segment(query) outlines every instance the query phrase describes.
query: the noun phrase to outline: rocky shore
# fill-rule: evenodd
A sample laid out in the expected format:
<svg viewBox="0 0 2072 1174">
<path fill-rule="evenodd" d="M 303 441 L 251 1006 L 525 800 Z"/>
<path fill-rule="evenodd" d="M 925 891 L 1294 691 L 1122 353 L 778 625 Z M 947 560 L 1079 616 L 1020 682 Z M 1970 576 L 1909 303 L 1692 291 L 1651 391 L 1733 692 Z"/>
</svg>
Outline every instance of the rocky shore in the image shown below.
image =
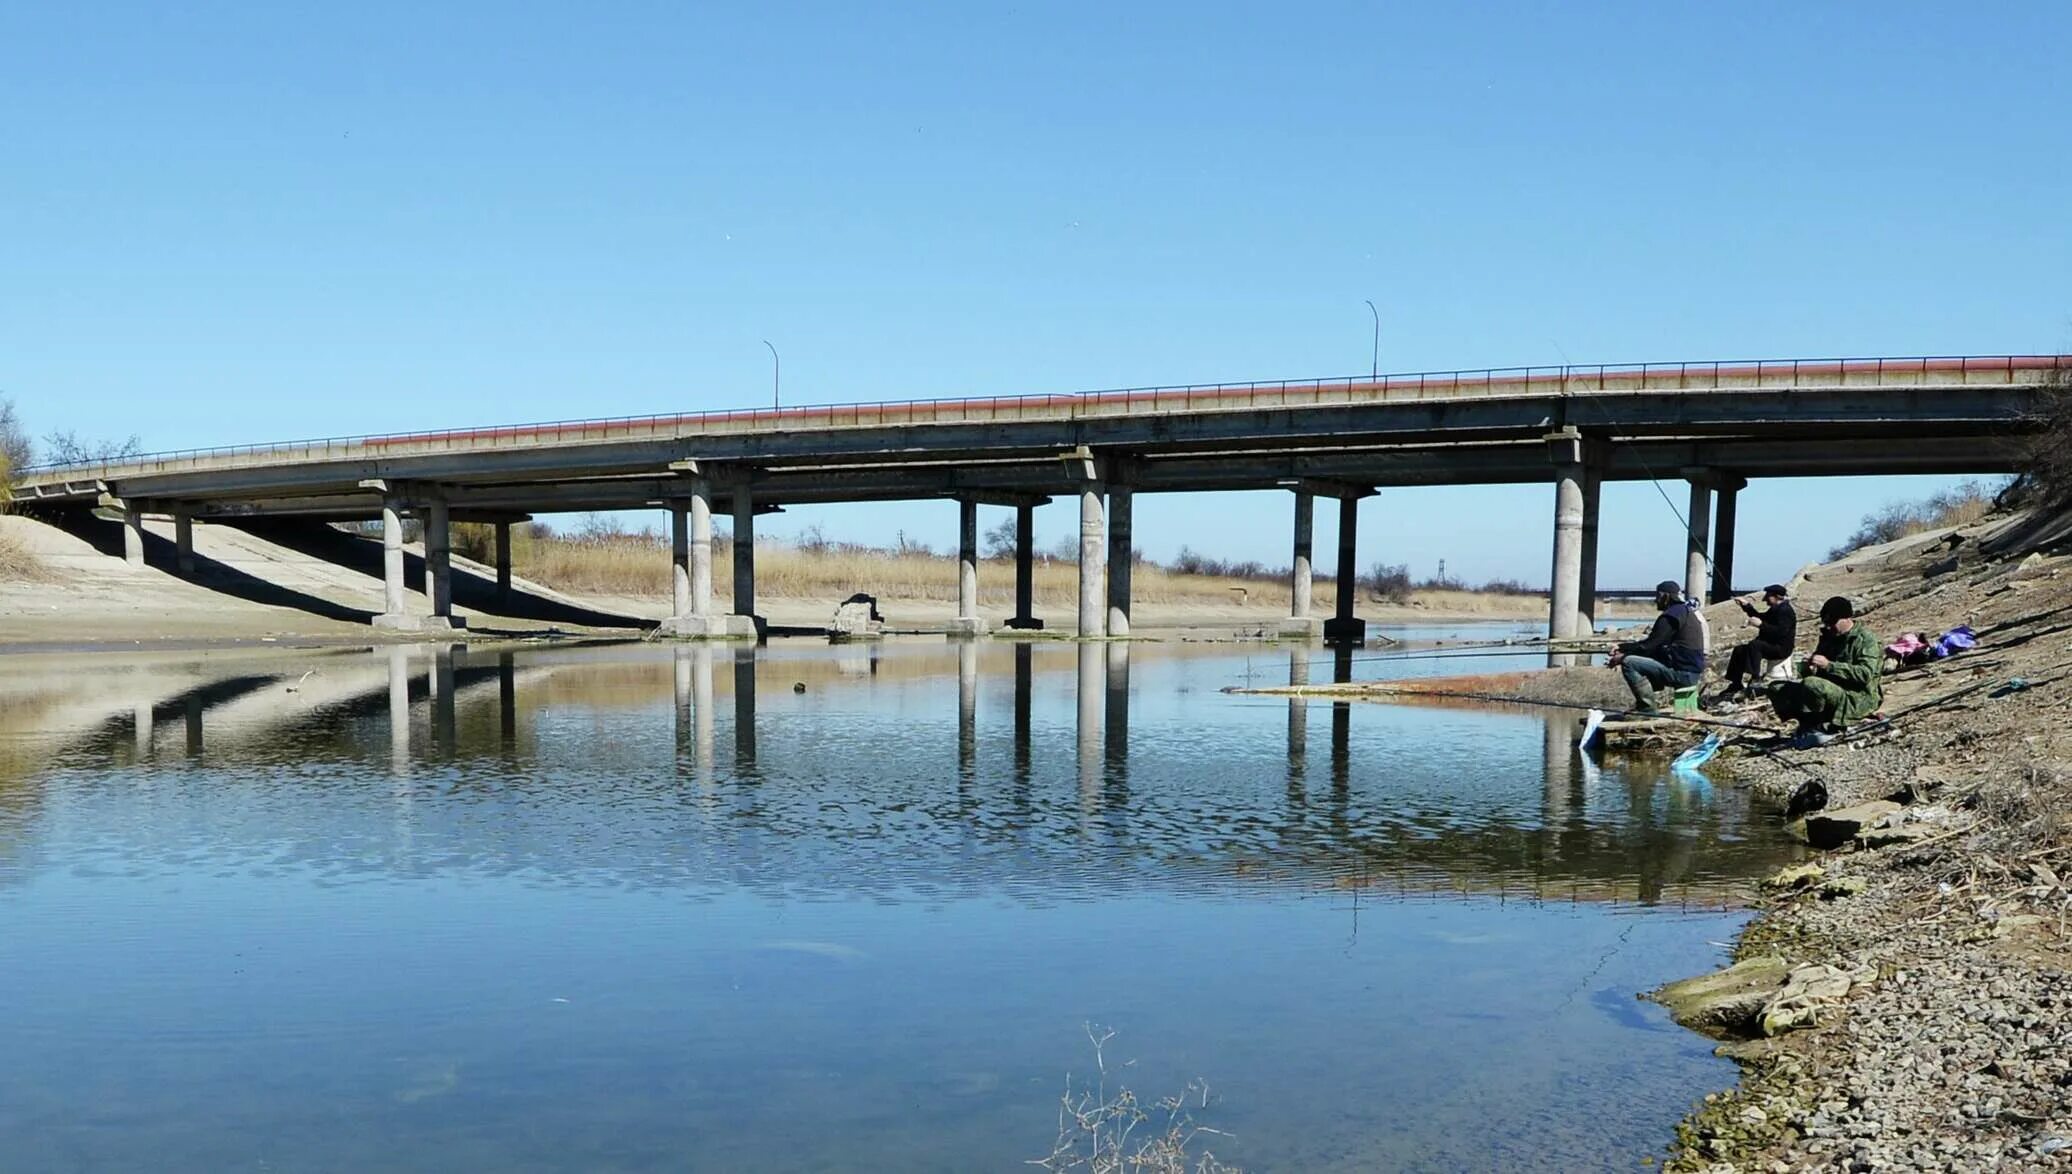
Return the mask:
<svg viewBox="0 0 2072 1174">
<path fill-rule="evenodd" d="M 1849 595 L 1882 644 L 1909 630 L 1933 633 L 1963 622 L 1980 634 L 1975 652 L 1887 676 L 1884 724 L 1867 723 L 1827 746 L 1804 749 L 1748 738 L 1715 761 L 1738 782 L 1804 808 L 1821 789 L 1827 802 L 1798 826 L 1814 845 L 1808 863 L 1773 878 L 1727 972 L 1656 993 L 1683 1023 L 1716 1036 L 1744 1069 L 1738 1089 L 1711 1097 L 1681 1124 L 1666 1168 L 1676 1171 L 2072 1170 L 2072 663 L 2072 559 L 2054 552 L 2072 530 L 2063 519 L 2001 514 L 1969 527 L 1892 544 L 1807 573 L 1794 588 L 1806 611 L 1830 594 Z M 1739 628 L 1735 611 L 1714 612 L 1716 638 Z"/>
</svg>

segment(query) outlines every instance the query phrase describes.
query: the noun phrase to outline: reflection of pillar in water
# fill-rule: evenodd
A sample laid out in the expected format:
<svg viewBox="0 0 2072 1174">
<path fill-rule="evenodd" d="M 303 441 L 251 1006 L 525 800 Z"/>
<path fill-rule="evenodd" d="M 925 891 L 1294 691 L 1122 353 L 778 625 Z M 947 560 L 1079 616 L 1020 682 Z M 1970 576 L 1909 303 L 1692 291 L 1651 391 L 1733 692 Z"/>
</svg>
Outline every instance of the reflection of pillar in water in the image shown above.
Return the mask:
<svg viewBox="0 0 2072 1174">
<path fill-rule="evenodd" d="M 407 647 L 393 644 L 388 650 L 389 725 L 392 764 L 399 769 L 408 764 L 410 739 L 409 680 L 409 663 Z"/>
<path fill-rule="evenodd" d="M 1572 795 L 1572 781 L 1575 773 L 1570 721 L 1564 716 L 1549 716 L 1545 720 L 1542 826 L 1551 832 L 1566 823 L 1570 816 L 1570 802 Z"/>
<path fill-rule="evenodd" d="M 1127 779 L 1129 716 L 1130 649 L 1127 643 L 1115 643 L 1105 647 L 1106 673 L 1105 706 L 1105 749 L 1111 787 L 1125 786 Z"/>
<path fill-rule="evenodd" d="M 501 745 L 507 750 L 514 748 L 516 741 L 515 670 L 515 654 L 506 651 L 498 655 L 499 727 Z"/>
<path fill-rule="evenodd" d="M 203 751 L 203 705 L 199 696 L 190 696 L 185 699 L 185 726 L 186 752 L 189 757 L 199 757 Z"/>
<path fill-rule="evenodd" d="M 1291 695 L 1288 704 L 1287 749 L 1291 767 L 1298 767 L 1306 756 L 1307 710 L 1307 699 L 1299 695 Z M 1309 684 L 1309 652 L 1306 646 L 1299 644 L 1289 646 L 1289 668 L 1288 683 L 1292 688 Z"/>
<path fill-rule="evenodd" d="M 976 720 L 978 685 L 978 643 L 972 639 L 957 642 L 958 668 L 958 764 L 960 780 L 967 784 L 971 782 L 975 773 L 976 739 Z"/>
<path fill-rule="evenodd" d="M 1031 722 L 1033 674 L 1032 667 L 1033 649 L 1025 642 L 1017 642 L 1013 648 L 1014 664 L 1013 739 L 1014 780 L 1019 793 L 1025 798 L 1031 781 Z"/>
<path fill-rule="evenodd" d="M 714 766 L 714 697 L 713 648 L 708 642 L 698 642 L 691 649 L 691 686 L 694 728 L 693 759 L 696 781 L 701 788 L 708 788 L 713 784 Z"/>
<path fill-rule="evenodd" d="M 1104 687 L 1104 661 L 1102 645 L 1085 641 L 1077 645 L 1077 759 L 1082 807 L 1090 809 L 1098 797 L 1101 773 L 1101 723 Z"/>
<path fill-rule="evenodd" d="M 755 677 L 756 647 L 753 643 L 744 643 L 734 648 L 735 766 L 738 774 L 746 774 L 754 769 L 756 757 L 756 681 Z"/>
<path fill-rule="evenodd" d="M 1349 791 L 1350 757 L 1350 724 L 1351 704 L 1340 700 L 1332 705 L 1331 762 L 1331 776 L 1334 795 L 1342 800 Z M 1334 649 L 1333 666 L 1333 682 L 1341 684 L 1351 681 L 1352 646 L 1340 645 Z"/>
<path fill-rule="evenodd" d="M 449 645 L 435 646 L 431 676 L 431 711 L 434 745 L 441 754 L 452 754 L 457 740 L 456 735 L 454 649 Z"/>
<path fill-rule="evenodd" d="M 672 653 L 673 711 L 673 726 L 679 768 L 689 760 L 694 741 L 695 717 L 693 708 L 694 692 L 694 665 L 691 645 L 680 643 L 674 646 Z"/>
<path fill-rule="evenodd" d="M 136 704 L 133 716 L 135 757 L 140 760 L 149 757 L 153 738 L 153 712 L 151 703 L 147 701 Z"/>
</svg>

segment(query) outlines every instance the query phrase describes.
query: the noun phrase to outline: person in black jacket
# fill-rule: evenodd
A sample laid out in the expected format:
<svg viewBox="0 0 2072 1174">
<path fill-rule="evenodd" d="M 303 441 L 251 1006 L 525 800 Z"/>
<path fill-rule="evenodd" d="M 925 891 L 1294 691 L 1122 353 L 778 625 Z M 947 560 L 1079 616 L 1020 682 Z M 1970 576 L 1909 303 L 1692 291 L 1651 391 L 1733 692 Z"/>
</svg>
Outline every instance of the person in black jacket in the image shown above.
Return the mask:
<svg viewBox="0 0 2072 1174">
<path fill-rule="evenodd" d="M 1760 675 L 1761 660 L 1779 661 L 1789 657 L 1795 645 L 1797 617 L 1784 585 L 1772 584 L 1763 589 L 1762 598 L 1765 608 L 1760 613 L 1748 599 L 1735 600 L 1757 628 L 1755 638 L 1736 647 L 1730 657 L 1726 670 L 1726 689 L 1721 699 L 1732 698 L 1744 690 L 1744 678 L 1752 680 Z"/>
<path fill-rule="evenodd" d="M 1620 669 L 1635 699 L 1635 709 L 1643 713 L 1656 710 L 1655 689 L 1662 687 L 1679 687 L 1699 684 L 1706 665 L 1706 636 L 1694 606 L 1684 600 L 1680 584 L 1666 580 L 1657 585 L 1655 601 L 1659 613 L 1647 637 L 1641 641 L 1620 643 L 1607 660 L 1609 665 Z"/>
</svg>

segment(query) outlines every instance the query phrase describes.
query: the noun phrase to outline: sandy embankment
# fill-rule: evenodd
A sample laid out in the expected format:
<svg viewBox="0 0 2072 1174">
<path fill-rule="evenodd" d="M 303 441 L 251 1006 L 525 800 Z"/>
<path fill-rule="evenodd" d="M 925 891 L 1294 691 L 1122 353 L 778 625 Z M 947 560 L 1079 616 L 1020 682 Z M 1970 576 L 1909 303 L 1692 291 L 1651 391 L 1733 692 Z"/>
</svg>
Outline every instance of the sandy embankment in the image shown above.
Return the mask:
<svg viewBox="0 0 2072 1174">
<path fill-rule="evenodd" d="M 0 534 L 19 544 L 43 571 L 33 580 L 0 581 L 0 645 L 306 640 L 364 642 L 380 638 L 366 620 L 382 608 L 382 584 L 375 575 L 318 558 L 229 526 L 196 526 L 194 547 L 204 569 L 199 582 L 188 582 L 158 565 L 173 539 L 170 523 L 150 523 L 154 564 L 140 568 L 58 527 L 24 517 L 0 515 Z M 530 614 L 507 615 L 479 605 L 493 579 L 492 569 L 455 557 L 457 609 L 475 633 L 518 634 L 550 630 L 628 633 L 668 613 L 666 597 L 571 596 L 519 579 L 514 582 Z M 1286 611 L 1285 592 L 1256 591 L 1229 602 L 1139 602 L 1132 610 L 1138 631 L 1198 629 L 1224 634 L 1268 634 Z M 1373 624 L 1541 620 L 1546 603 L 1538 598 L 1443 592 L 1419 597 L 1409 606 L 1364 602 L 1358 612 Z M 841 597 L 791 598 L 765 595 L 757 601 L 760 613 L 778 627 L 823 627 L 829 622 Z M 943 628 L 954 616 L 955 604 L 942 600 L 885 598 L 878 605 L 893 628 Z M 1069 606 L 1039 603 L 1035 610 L 1050 632 L 1071 632 L 1075 614 Z M 424 595 L 412 591 L 409 607 L 428 613 Z M 997 622 L 1007 617 L 1007 609 L 988 606 L 985 613 Z"/>
</svg>

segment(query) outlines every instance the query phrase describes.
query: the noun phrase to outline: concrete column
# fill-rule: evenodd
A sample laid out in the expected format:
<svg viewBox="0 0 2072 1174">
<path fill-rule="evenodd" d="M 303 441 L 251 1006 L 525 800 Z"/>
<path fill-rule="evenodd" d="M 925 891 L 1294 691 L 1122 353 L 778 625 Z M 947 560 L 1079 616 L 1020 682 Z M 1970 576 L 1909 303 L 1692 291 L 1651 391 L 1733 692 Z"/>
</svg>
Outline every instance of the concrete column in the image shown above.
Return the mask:
<svg viewBox="0 0 2072 1174">
<path fill-rule="evenodd" d="M 1709 583 L 1709 538 L 1712 491 L 1709 482 L 1693 479 L 1690 484 L 1689 510 L 1687 514 L 1687 560 L 1684 579 L 1686 597 L 1702 602 Z"/>
<path fill-rule="evenodd" d="M 712 614 L 712 574 L 711 491 L 709 482 L 699 479 L 692 483 L 689 507 L 688 564 L 690 583 L 690 615 L 703 620 Z"/>
<path fill-rule="evenodd" d="M 200 757 L 204 751 L 204 728 L 203 719 L 204 707 L 200 697 L 191 695 L 185 698 L 185 740 L 187 756 L 191 758 Z"/>
<path fill-rule="evenodd" d="M 427 593 L 430 599 L 431 615 L 434 620 L 450 618 L 452 609 L 451 602 L 450 517 L 448 504 L 441 499 L 430 502 L 425 521 L 425 556 L 427 572 Z"/>
<path fill-rule="evenodd" d="M 1570 433 L 1549 438 L 1556 488 L 1548 635 L 1550 640 L 1572 640 L 1580 634 L 1582 615 L 1581 593 L 1586 470 L 1581 458 L 1581 439 Z"/>
<path fill-rule="evenodd" d="M 1133 559 L 1133 489 L 1126 487 L 1110 487 L 1108 495 L 1108 585 L 1107 634 L 1112 637 L 1126 637 L 1130 630 L 1130 602 Z"/>
<path fill-rule="evenodd" d="M 153 740 L 153 721 L 154 715 L 152 703 L 146 701 L 135 704 L 133 712 L 133 737 L 135 758 L 140 761 L 149 757 Z"/>
<path fill-rule="evenodd" d="M 753 617 L 756 611 L 755 603 L 754 510 L 752 494 L 746 483 L 736 487 L 733 494 L 734 519 L 733 538 L 733 613 L 740 616 Z"/>
<path fill-rule="evenodd" d="M 1033 616 L 1033 571 L 1034 565 L 1033 504 L 1025 502 L 1017 505 L 1017 526 L 1015 600 L 1015 615 L 1005 625 L 1010 629 L 1041 630 L 1044 624 Z"/>
<path fill-rule="evenodd" d="M 689 619 L 693 613 L 689 523 L 688 517 L 689 505 L 685 500 L 677 499 L 669 503 L 672 549 L 672 619 L 680 621 Z"/>
<path fill-rule="evenodd" d="M 196 565 L 193 547 L 193 521 L 191 516 L 185 513 L 175 514 L 176 554 L 176 567 L 178 574 L 191 579 L 196 573 Z"/>
<path fill-rule="evenodd" d="M 1734 596 L 1733 569 L 1738 491 L 1747 484 L 1740 477 L 1723 479 L 1718 489 L 1712 538 L 1712 570 L 1709 602 L 1722 602 Z"/>
<path fill-rule="evenodd" d="M 508 603 L 511 597 L 512 563 L 512 524 L 501 521 L 495 524 L 495 561 L 497 598 L 500 603 Z"/>
<path fill-rule="evenodd" d="M 1595 631 L 1597 599 L 1599 516 L 1602 477 L 1600 463 L 1586 456 L 1583 487 L 1582 560 L 1578 597 L 1579 609 L 1582 613 L 1581 634 L 1587 635 Z"/>
<path fill-rule="evenodd" d="M 977 502 L 970 500 L 959 500 L 959 570 L 958 613 L 952 628 L 953 634 L 974 636 L 984 633 L 985 625 L 978 612 L 978 580 L 979 536 Z"/>
<path fill-rule="evenodd" d="M 517 731 L 515 684 L 515 654 L 508 652 L 498 654 L 499 737 L 501 745 L 507 752 L 515 747 Z"/>
<path fill-rule="evenodd" d="M 1354 612 L 1357 596 L 1357 512 L 1359 497 L 1349 494 L 1340 498 L 1336 593 L 1336 615 L 1325 624 L 1324 634 L 1326 641 L 1343 646 L 1364 645 L 1365 622 L 1356 618 Z"/>
<path fill-rule="evenodd" d="M 1082 638 L 1097 638 L 1105 636 L 1106 611 L 1103 605 L 1106 549 L 1102 491 L 1098 484 L 1089 482 L 1080 491 L 1080 533 L 1078 635 Z"/>
<path fill-rule="evenodd" d="M 384 612 L 373 621 L 376 627 L 404 629 L 416 626 L 417 618 L 409 614 L 406 607 L 405 562 L 401 500 L 394 496 L 384 496 L 381 509 L 383 560 Z"/>
<path fill-rule="evenodd" d="M 1296 618 L 1310 618 L 1313 605 L 1313 544 L 1314 494 L 1298 491 L 1295 495 L 1294 526 L 1292 561 L 1293 572 L 1291 588 L 1292 594 L 1291 615 Z"/>
<path fill-rule="evenodd" d="M 125 506 L 123 513 L 124 560 L 131 566 L 140 568 L 145 565 L 144 544 L 144 535 L 141 510 L 133 505 Z"/>
</svg>

